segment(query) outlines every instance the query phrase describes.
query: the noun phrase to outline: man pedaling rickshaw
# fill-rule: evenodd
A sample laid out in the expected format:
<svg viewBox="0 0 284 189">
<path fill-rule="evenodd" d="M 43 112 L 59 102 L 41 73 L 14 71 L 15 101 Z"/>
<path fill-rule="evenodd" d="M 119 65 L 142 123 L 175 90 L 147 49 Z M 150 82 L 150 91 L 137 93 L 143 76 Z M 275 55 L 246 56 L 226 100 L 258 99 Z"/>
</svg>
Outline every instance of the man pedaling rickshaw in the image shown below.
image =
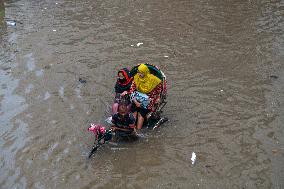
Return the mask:
<svg viewBox="0 0 284 189">
<path fill-rule="evenodd" d="M 111 130 L 115 132 L 116 136 L 122 137 L 126 136 L 126 137 L 137 134 L 136 133 L 135 130 L 135 119 L 132 113 L 129 112 L 128 108 L 128 104 L 126 101 L 122 100 L 121 100 L 118 107 L 118 112 L 113 115 L 112 118 L 112 123 Z"/>
</svg>

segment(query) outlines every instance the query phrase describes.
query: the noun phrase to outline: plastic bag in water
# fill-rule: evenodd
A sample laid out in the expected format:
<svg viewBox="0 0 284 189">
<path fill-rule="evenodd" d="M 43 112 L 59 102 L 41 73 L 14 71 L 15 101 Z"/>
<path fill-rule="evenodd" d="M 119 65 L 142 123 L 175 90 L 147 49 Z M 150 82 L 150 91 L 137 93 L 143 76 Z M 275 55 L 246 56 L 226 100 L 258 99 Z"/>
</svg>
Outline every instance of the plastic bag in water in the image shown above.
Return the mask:
<svg viewBox="0 0 284 189">
<path fill-rule="evenodd" d="M 196 156 L 195 152 L 192 152 L 192 158 L 191 156 L 192 166 L 194 164 L 196 160 Z"/>
<path fill-rule="evenodd" d="M 137 101 L 141 103 L 143 108 L 147 109 L 147 107 L 150 102 L 150 101 L 149 97 L 145 94 L 141 93 L 137 91 L 134 91 L 131 95 L 131 99 L 136 98 Z"/>
<path fill-rule="evenodd" d="M 16 22 L 14 21 L 6 21 L 6 24 L 9 26 L 16 26 Z"/>
</svg>

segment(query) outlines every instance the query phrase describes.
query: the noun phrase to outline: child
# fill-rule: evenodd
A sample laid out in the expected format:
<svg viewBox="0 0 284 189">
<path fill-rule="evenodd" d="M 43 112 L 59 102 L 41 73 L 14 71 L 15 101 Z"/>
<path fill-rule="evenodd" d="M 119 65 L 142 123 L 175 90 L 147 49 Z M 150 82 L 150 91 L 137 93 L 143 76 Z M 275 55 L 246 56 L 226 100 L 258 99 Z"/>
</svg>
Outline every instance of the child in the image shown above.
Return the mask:
<svg viewBox="0 0 284 189">
<path fill-rule="evenodd" d="M 117 112 L 118 108 L 118 104 L 120 100 L 121 93 L 123 93 L 125 91 L 129 91 L 132 83 L 133 78 L 131 76 L 130 78 L 130 73 L 128 69 L 126 68 L 124 68 L 118 71 L 118 77 L 114 89 L 115 87 L 115 98 L 114 103 L 112 107 L 112 114 L 118 113 Z"/>
</svg>

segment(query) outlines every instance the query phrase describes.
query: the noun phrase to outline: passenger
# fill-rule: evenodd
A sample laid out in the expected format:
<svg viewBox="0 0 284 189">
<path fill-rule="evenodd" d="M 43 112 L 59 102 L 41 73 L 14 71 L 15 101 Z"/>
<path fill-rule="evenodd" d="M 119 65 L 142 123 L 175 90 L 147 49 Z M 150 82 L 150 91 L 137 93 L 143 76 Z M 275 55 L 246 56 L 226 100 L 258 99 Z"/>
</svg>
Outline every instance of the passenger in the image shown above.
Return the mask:
<svg viewBox="0 0 284 189">
<path fill-rule="evenodd" d="M 128 69 L 126 68 L 124 68 L 118 71 L 118 77 L 114 89 L 115 87 L 115 98 L 114 103 L 112 107 L 112 114 L 113 114 L 117 113 L 119 100 L 120 100 L 121 93 L 123 93 L 125 91 L 129 91 L 132 83 L 133 78 L 131 76 L 130 78 L 130 73 Z"/>
<path fill-rule="evenodd" d="M 123 102 L 119 104 L 118 108 L 118 112 L 112 116 L 112 122 L 113 126 L 111 127 L 114 132 L 115 130 L 115 133 L 120 135 L 121 136 L 128 136 L 132 134 L 135 134 L 135 119 L 132 113 L 128 111 L 128 108 L 126 103 Z"/>
<path fill-rule="evenodd" d="M 147 114 L 152 111 L 156 111 L 154 105 L 159 101 L 161 90 L 162 92 L 162 82 L 159 78 L 152 74 L 151 74 L 149 69 L 145 64 L 141 64 L 138 68 L 138 72 L 137 73 L 134 77 L 134 81 L 132 83 L 129 93 L 133 93 L 136 91 L 141 92 L 140 96 L 147 96 L 149 102 L 147 106 L 145 108 L 145 103 L 138 100 L 137 99 L 139 98 L 133 98 L 133 103 L 131 109 L 135 118 L 137 118 L 137 128 L 138 130 L 142 128 L 145 119 Z M 126 91 L 122 93 L 122 96 L 128 93 L 127 91 Z"/>
</svg>

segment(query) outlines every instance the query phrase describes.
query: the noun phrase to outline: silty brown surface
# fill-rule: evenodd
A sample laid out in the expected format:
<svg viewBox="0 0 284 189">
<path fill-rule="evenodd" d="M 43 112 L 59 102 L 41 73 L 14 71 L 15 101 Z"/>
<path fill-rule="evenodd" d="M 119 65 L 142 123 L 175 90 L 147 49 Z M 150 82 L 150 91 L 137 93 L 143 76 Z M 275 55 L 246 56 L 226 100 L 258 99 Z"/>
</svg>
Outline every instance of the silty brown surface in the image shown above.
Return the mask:
<svg viewBox="0 0 284 189">
<path fill-rule="evenodd" d="M 283 1 L 183 1 L 151 0 L 141 1 L 122 0 L 74 1 L 28 1 L 20 0 L 5 2 L 5 18 L 12 18 L 19 22 L 15 27 L 1 26 L 0 83 L 0 120 L 1 124 L 0 157 L 0 188 L 127 188 L 202 188 L 206 189 L 223 188 L 237 189 L 272 188 L 284 188 L 284 154 L 283 123 L 284 79 L 282 62 L 284 53 L 283 30 Z M 168 78 L 168 102 L 164 114 L 171 120 L 157 131 L 146 131 L 146 137 L 135 142 L 104 145 L 90 161 L 86 159 L 93 142 L 93 135 L 86 130 L 91 122 L 103 123 L 110 114 L 110 107 L 113 100 L 113 87 L 117 70 L 123 67 L 130 67 L 142 62 L 154 63 L 162 68 Z M 192 165 L 190 159 L 193 151 L 197 156 L 196 164 Z"/>
</svg>

